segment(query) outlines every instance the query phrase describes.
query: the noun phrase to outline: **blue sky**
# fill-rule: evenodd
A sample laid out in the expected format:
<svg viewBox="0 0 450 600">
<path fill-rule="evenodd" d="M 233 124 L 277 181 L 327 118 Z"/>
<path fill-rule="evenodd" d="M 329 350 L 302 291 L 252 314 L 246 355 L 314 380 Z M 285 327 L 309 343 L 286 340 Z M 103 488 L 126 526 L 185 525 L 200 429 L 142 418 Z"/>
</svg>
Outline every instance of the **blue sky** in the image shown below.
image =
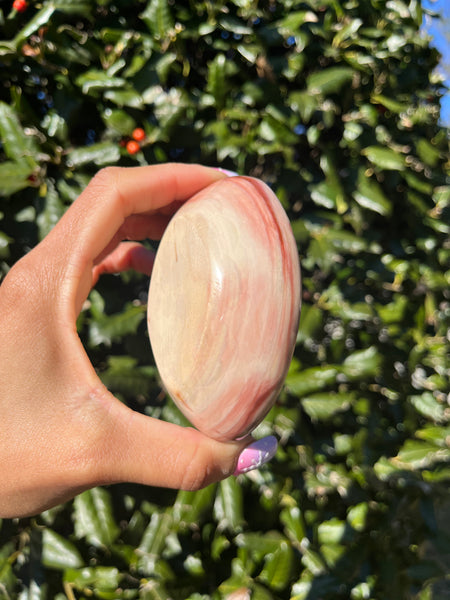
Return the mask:
<svg viewBox="0 0 450 600">
<path fill-rule="evenodd" d="M 450 88 L 450 0 L 423 0 L 422 3 L 423 8 L 428 8 L 441 15 L 443 20 L 424 18 L 424 28 L 432 37 L 432 45 L 436 47 L 440 52 L 442 56 L 440 69 L 446 77 L 446 84 Z M 441 121 L 445 126 L 450 127 L 450 91 L 448 91 L 442 100 L 441 107 Z"/>
</svg>

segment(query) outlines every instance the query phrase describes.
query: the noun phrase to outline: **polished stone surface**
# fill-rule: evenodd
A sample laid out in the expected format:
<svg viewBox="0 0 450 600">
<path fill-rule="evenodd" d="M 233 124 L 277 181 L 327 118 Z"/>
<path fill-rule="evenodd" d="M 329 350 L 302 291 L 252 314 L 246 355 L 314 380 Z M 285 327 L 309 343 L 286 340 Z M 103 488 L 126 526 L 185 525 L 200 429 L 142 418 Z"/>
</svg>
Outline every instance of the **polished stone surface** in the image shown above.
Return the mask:
<svg viewBox="0 0 450 600">
<path fill-rule="evenodd" d="M 150 339 L 154 356 L 163 384 L 177 405 L 195 427 L 216 439 L 231 440 L 249 433 L 264 417 L 277 398 L 291 360 L 298 328 L 301 285 L 298 252 L 287 215 L 276 197 L 267 185 L 256 179 L 238 176 L 222 180 L 203 190 L 182 206 L 171 220 L 158 248 L 149 290 L 148 321 Z"/>
</svg>

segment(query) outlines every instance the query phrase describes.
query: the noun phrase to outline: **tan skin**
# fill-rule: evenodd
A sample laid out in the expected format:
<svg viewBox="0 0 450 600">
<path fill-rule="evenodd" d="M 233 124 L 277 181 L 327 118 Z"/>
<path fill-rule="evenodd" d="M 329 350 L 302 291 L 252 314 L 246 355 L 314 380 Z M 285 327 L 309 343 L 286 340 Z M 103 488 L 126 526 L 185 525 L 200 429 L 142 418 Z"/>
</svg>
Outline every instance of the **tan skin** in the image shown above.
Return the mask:
<svg viewBox="0 0 450 600">
<path fill-rule="evenodd" d="M 222 479 L 233 473 L 239 454 L 249 441 L 226 443 L 214 441 L 195 430 L 166 423 L 132 411 L 112 395 L 101 383 L 77 335 L 76 319 L 91 288 L 101 274 L 133 269 L 150 275 L 153 256 L 137 242 L 124 240 L 158 239 L 171 216 L 182 202 L 224 175 L 215 170 L 195 165 L 167 164 L 156 166 L 129 168 L 108 168 L 99 172 L 46 238 L 12 267 L 0 287 L 0 517 L 20 517 L 36 514 L 71 498 L 80 492 L 98 485 L 125 482 L 192 490 Z"/>
</svg>

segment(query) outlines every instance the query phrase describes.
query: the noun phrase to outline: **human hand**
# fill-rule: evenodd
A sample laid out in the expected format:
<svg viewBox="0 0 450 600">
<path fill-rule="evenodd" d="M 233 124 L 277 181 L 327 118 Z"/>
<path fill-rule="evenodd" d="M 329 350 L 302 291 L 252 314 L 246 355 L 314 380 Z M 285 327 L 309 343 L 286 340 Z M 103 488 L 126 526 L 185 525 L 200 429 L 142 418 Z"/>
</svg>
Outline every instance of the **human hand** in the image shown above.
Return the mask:
<svg viewBox="0 0 450 600">
<path fill-rule="evenodd" d="M 105 169 L 99 172 L 46 238 L 12 268 L 0 287 L 0 517 L 19 517 L 38 513 L 94 486 L 122 482 L 133 482 L 156 486 L 186 489 L 197 489 L 231 475 L 239 462 L 245 470 L 254 453 L 265 462 L 275 450 L 273 439 L 264 448 L 244 449 L 251 440 L 223 443 L 213 440 L 191 428 L 184 428 L 143 415 L 126 407 L 103 386 L 87 356 L 76 331 L 76 319 L 91 288 L 102 273 L 134 269 L 149 275 L 153 264 L 152 254 L 138 243 L 123 240 L 159 239 L 170 217 L 183 201 L 224 175 L 216 170 L 194 165 L 167 164 L 157 166 Z"/>
</svg>

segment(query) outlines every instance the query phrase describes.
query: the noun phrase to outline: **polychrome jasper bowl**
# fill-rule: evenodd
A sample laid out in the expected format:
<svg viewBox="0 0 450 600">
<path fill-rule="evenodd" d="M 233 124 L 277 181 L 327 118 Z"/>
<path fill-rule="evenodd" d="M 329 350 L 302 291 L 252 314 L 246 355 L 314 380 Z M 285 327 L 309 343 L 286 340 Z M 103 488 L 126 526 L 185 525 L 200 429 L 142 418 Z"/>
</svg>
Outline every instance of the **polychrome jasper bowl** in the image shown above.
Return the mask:
<svg viewBox="0 0 450 600">
<path fill-rule="evenodd" d="M 246 177 L 229 177 L 211 185 L 187 201 L 172 218 L 164 234 L 157 252 L 149 289 L 148 314 L 149 335 L 156 364 L 164 386 L 179 408 L 194 426 L 211 437 L 221 440 L 231 440 L 244 436 L 257 426 L 273 405 L 280 391 L 292 357 L 298 328 L 301 286 L 298 253 L 288 218 L 279 201 L 267 185 L 257 179 Z"/>
</svg>

